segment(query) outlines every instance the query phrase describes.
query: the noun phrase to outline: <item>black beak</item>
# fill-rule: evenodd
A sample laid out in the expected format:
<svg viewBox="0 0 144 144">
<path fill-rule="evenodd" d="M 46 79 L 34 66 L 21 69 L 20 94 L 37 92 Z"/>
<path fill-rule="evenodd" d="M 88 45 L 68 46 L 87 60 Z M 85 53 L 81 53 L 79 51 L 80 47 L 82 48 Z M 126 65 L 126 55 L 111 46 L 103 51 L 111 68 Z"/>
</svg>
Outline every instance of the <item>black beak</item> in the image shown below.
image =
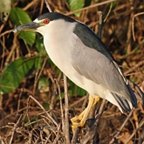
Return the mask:
<svg viewBox="0 0 144 144">
<path fill-rule="evenodd" d="M 35 31 L 39 26 L 40 28 L 40 24 L 33 22 L 27 24 L 21 25 L 15 28 L 13 32 L 24 31 Z"/>
</svg>

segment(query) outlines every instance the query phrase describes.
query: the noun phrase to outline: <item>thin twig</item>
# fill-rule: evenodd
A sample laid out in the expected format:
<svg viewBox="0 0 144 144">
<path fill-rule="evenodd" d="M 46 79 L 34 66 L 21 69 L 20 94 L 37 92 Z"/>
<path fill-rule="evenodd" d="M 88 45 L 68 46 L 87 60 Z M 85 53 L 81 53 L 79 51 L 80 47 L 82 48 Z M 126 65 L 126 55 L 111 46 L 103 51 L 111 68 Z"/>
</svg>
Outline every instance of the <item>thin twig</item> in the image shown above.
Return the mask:
<svg viewBox="0 0 144 144">
<path fill-rule="evenodd" d="M 45 66 L 48 59 L 47 56 L 44 60 L 40 70 L 36 73 L 35 80 L 34 79 L 34 84 L 33 88 L 34 86 L 33 91 L 33 95 L 35 95 L 36 90 L 38 81 L 43 71 Z"/>
<path fill-rule="evenodd" d="M 119 1 L 117 0 L 109 0 L 105 1 L 98 3 L 85 7 L 81 9 L 76 10 L 71 12 L 69 12 L 65 15 L 71 15 L 75 13 L 79 12 L 90 9 L 96 7 L 110 3 L 115 1 Z"/>
<path fill-rule="evenodd" d="M 78 134 L 80 130 L 79 126 L 78 128 L 76 128 L 75 132 L 73 134 L 72 141 L 71 139 L 71 144 L 76 144 L 76 142 L 77 144 Z"/>
<path fill-rule="evenodd" d="M 68 97 L 68 93 L 67 80 L 66 76 L 63 74 L 64 82 L 64 88 L 65 102 L 65 133 L 66 143 L 69 144 L 70 144 L 70 140 L 69 129 L 69 116 L 68 118 L 69 110 Z"/>
<path fill-rule="evenodd" d="M 21 119 L 22 115 L 20 115 L 19 119 L 17 121 L 14 126 L 12 130 L 11 138 L 10 139 L 9 144 L 12 144 L 13 139 L 16 128 L 19 123 Z"/>
<path fill-rule="evenodd" d="M 40 15 L 42 13 L 44 6 L 45 1 L 43 0 L 41 0 L 40 8 L 39 13 Z"/>
<path fill-rule="evenodd" d="M 57 85 L 58 92 L 60 103 L 61 116 L 62 124 L 62 129 L 64 132 L 64 114 L 62 102 L 61 92 L 60 87 L 58 83 L 58 81 L 56 81 L 56 85 Z"/>
<path fill-rule="evenodd" d="M 142 120 L 139 124 L 137 128 L 135 129 L 131 135 L 127 140 L 125 143 L 125 144 L 129 144 L 127 143 L 132 139 L 135 134 L 139 129 L 140 128 L 144 125 L 144 121 Z"/>
<path fill-rule="evenodd" d="M 57 130 L 58 132 L 55 139 L 54 138 L 54 142 L 51 144 L 57 144 L 58 142 L 58 140 L 60 136 L 60 127 L 61 129 L 60 125 Z M 45 144 L 46 144 L 46 143 L 45 142 Z"/>
<path fill-rule="evenodd" d="M 101 39 L 102 31 L 103 18 L 103 16 L 102 11 L 98 11 L 99 19 L 99 23 L 98 30 L 97 34 L 100 39 Z"/>
<path fill-rule="evenodd" d="M 45 2 L 46 6 L 49 11 L 49 12 L 53 12 L 52 11 L 47 0 L 45 0 Z"/>
<path fill-rule="evenodd" d="M 144 65 L 144 60 L 142 61 L 141 61 L 133 66 L 133 67 L 128 70 L 124 73 L 126 75 L 136 70 L 137 70 L 137 68 Z"/>
<path fill-rule="evenodd" d="M 118 136 L 122 130 L 129 119 L 133 112 L 133 110 L 130 111 L 132 112 L 130 112 L 125 120 L 121 126 L 118 131 L 113 137 L 111 141 L 110 140 L 109 144 L 113 144 L 116 137 L 118 137 Z"/>
<path fill-rule="evenodd" d="M 113 6 L 112 2 L 110 5 L 110 7 L 103 21 L 104 22 L 106 22 L 112 10 Z"/>
<path fill-rule="evenodd" d="M 6 59 L 5 65 L 7 65 L 10 61 L 12 56 L 16 49 L 18 45 L 17 33 L 16 35 L 15 33 L 13 41 L 13 46 L 12 44 L 11 50 L 9 54 Z"/>
<path fill-rule="evenodd" d="M 32 1 L 26 5 L 23 9 L 25 11 L 26 11 L 30 8 L 34 6 L 34 4 L 38 2 L 38 0 L 34 0 Z"/>
<path fill-rule="evenodd" d="M 107 100 L 103 99 L 100 107 L 98 113 L 98 115 L 101 115 L 103 112 L 104 106 L 106 102 L 106 101 Z"/>
<path fill-rule="evenodd" d="M 69 106 L 70 109 L 75 107 L 76 106 L 80 103 L 82 103 L 87 99 L 87 95 L 85 96 L 84 96 L 80 98 L 76 101 L 75 101 L 71 104 Z"/>
<path fill-rule="evenodd" d="M 13 29 L 9 29 L 11 30 L 8 30 L 0 34 L 0 38 L 5 35 L 10 33 L 13 32 Z"/>
<path fill-rule="evenodd" d="M 34 97 L 30 95 L 29 97 L 36 103 L 37 103 L 37 104 L 46 114 L 51 121 L 58 127 L 58 124 L 56 122 L 49 114 L 44 108 Z"/>
<path fill-rule="evenodd" d="M 50 79 L 53 85 L 53 89 L 51 99 L 49 108 L 52 109 L 54 108 L 54 101 L 55 97 L 57 94 L 57 87 L 56 82 L 57 82 L 53 77 L 50 71 L 48 70 L 47 69 L 48 76 Z"/>
<path fill-rule="evenodd" d="M 134 41 L 136 40 L 135 36 L 134 25 L 134 21 L 137 16 L 144 15 L 144 12 L 142 12 L 135 14 L 132 18 L 132 34 Z"/>
</svg>

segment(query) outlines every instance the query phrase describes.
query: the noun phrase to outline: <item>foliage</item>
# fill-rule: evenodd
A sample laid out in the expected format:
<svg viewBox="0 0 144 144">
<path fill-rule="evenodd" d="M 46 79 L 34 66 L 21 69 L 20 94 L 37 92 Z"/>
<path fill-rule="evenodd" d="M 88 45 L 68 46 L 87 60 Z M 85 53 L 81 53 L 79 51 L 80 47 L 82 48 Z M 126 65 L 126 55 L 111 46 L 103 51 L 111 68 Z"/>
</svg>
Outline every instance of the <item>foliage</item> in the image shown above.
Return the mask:
<svg viewBox="0 0 144 144">
<path fill-rule="evenodd" d="M 66 143 L 65 140 L 66 136 L 63 128 L 65 128 L 65 122 L 70 122 L 65 120 L 66 115 L 69 119 L 83 111 L 87 103 L 87 99 L 86 92 L 70 81 L 68 81 L 68 100 L 69 98 L 68 109 L 66 106 L 63 77 L 60 71 L 48 57 L 44 47 L 42 35 L 31 32 L 21 32 L 15 35 L 12 31 L 16 26 L 31 22 L 31 21 L 39 15 L 48 11 L 44 1 L 32 1 L 28 0 L 20 1 L 12 0 L 12 9 L 10 13 L 10 5 L 8 5 L 10 14 L 9 18 L 1 24 L 0 29 L 0 143 Z M 99 12 L 100 10 L 106 19 L 105 24 L 102 28 L 102 40 L 112 53 L 114 57 L 123 70 L 128 79 L 135 82 L 144 89 L 144 84 L 141 86 L 144 76 L 144 42 L 143 38 L 144 30 L 143 24 L 144 24 L 143 13 L 144 6 L 142 2 L 133 0 L 129 1 L 113 1 L 113 2 L 101 0 L 65 0 L 59 1 L 49 0 L 49 5 L 52 10 L 61 12 L 83 22 L 96 32 L 97 30 L 100 17 Z M 144 141 L 143 128 L 144 130 L 144 111 L 140 100 L 139 103 L 138 108 L 134 109 L 129 115 L 120 113 L 117 107 L 106 102 L 99 101 L 95 112 L 96 121 L 95 125 L 91 127 L 91 123 L 93 123 L 95 119 L 90 119 L 88 120 L 84 129 L 82 128 L 78 133 L 77 143 L 129 143 L 141 143 Z M 70 139 L 72 136 L 72 132 L 70 128 Z M 75 14 L 74 11 L 81 10 L 81 11 Z M 81 9 L 87 7 L 86 11 Z M 98 2 L 100 6 L 95 6 Z M 99 115 L 100 111 L 103 114 Z M 94 139 L 91 137 L 94 135 Z"/>
<path fill-rule="evenodd" d="M 86 6 L 90 5 L 91 1 L 92 0 L 66 0 L 68 3 L 70 10 L 73 11 L 81 9 L 85 6 Z M 79 17 L 81 13 L 82 12 L 76 12 L 78 13 L 73 13 L 78 17 Z"/>
<path fill-rule="evenodd" d="M 24 24 L 31 22 L 31 18 L 30 17 L 26 12 L 19 8 L 14 8 L 11 10 L 10 17 L 10 18 L 16 26 Z M 19 33 L 19 38 L 24 39 L 22 40 L 26 43 L 24 44 L 29 44 L 31 46 L 33 45 L 35 41 L 36 35 L 34 32 L 25 32 L 23 31 Z"/>
<path fill-rule="evenodd" d="M 16 60 L 10 64 L 5 68 L 0 76 L 0 91 L 1 95 L 3 93 L 8 93 L 14 91 L 19 85 L 24 78 L 28 73 L 29 71 L 33 69 L 37 69 L 40 68 L 41 62 L 42 62 L 40 57 L 33 57 L 35 58 L 30 58 L 28 59 L 24 58 L 20 58 Z"/>
</svg>

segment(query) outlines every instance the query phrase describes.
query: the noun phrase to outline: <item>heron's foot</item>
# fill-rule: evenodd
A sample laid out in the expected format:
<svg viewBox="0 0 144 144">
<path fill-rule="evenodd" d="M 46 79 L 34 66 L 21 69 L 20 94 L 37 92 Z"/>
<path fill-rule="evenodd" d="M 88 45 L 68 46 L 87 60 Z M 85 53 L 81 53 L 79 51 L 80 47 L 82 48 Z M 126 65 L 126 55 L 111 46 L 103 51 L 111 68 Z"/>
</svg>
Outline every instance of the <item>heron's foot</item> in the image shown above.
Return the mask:
<svg viewBox="0 0 144 144">
<path fill-rule="evenodd" d="M 71 119 L 72 124 L 72 128 L 73 134 L 78 127 L 83 127 L 85 124 L 88 118 L 89 114 L 93 107 L 94 105 L 95 107 L 95 104 L 99 101 L 99 97 L 97 96 L 89 96 L 89 100 L 88 105 L 86 108 L 80 115 L 76 116 Z"/>
<path fill-rule="evenodd" d="M 83 127 L 84 126 L 87 119 L 85 116 L 84 118 L 84 116 L 86 109 L 80 114 L 81 115 L 76 116 L 71 119 L 72 125 L 72 129 L 73 133 L 78 127 Z"/>
</svg>

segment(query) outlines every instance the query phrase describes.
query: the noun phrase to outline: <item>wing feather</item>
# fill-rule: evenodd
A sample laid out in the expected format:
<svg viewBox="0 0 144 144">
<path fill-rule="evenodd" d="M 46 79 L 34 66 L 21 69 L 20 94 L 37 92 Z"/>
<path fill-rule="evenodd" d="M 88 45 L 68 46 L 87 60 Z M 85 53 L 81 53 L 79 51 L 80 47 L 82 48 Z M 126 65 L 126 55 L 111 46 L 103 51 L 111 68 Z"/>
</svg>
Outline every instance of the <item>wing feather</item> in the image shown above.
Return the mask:
<svg viewBox="0 0 144 144">
<path fill-rule="evenodd" d="M 135 96 L 134 94 L 132 95 L 130 90 L 129 89 L 128 84 L 121 72 L 121 71 L 118 66 L 114 61 L 112 56 L 111 55 L 107 50 L 104 45 L 100 40 L 89 28 L 81 24 L 79 22 L 74 31 L 75 43 L 75 48 L 72 53 L 72 57 L 73 61 L 72 61 L 74 69 L 77 71 L 82 75 L 98 84 L 102 85 L 104 87 L 112 92 L 117 94 L 120 97 L 128 100 L 132 102 L 133 105 L 136 105 L 137 101 Z"/>
</svg>

